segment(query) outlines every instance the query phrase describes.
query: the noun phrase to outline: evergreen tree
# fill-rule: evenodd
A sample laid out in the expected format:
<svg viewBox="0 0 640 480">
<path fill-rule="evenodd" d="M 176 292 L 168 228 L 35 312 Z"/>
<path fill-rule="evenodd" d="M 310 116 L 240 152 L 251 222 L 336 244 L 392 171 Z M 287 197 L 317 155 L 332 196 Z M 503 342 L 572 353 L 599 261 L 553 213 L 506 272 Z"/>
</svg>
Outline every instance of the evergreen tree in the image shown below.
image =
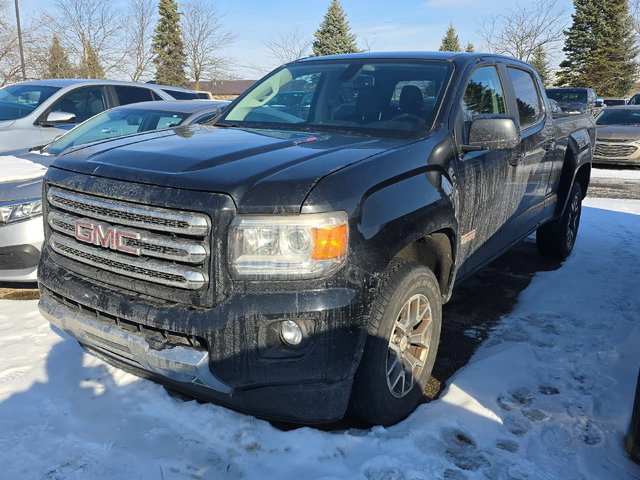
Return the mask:
<svg viewBox="0 0 640 480">
<path fill-rule="evenodd" d="M 180 14 L 178 11 L 178 3 L 174 0 L 160 0 L 159 5 L 159 18 L 153 39 L 152 50 L 155 56 L 153 61 L 156 66 L 156 83 L 178 87 L 187 87 L 188 84 L 185 72 L 185 59 L 184 46 L 180 21 Z"/>
<path fill-rule="evenodd" d="M 72 78 L 76 75 L 74 69 L 69 61 L 66 53 L 61 46 L 57 35 L 54 35 L 52 41 L 49 51 L 49 55 L 46 64 L 46 70 L 45 74 L 46 78 L 50 78 L 54 79 L 59 78 Z"/>
<path fill-rule="evenodd" d="M 638 47 L 632 29 L 628 0 L 574 0 L 575 12 L 572 16 L 573 21 L 571 27 L 565 33 L 566 37 L 564 50 L 567 58 L 560 65 L 562 69 L 558 83 L 562 86 L 595 88 L 599 96 L 626 96 L 633 87 L 637 73 L 637 64 L 635 59 L 638 53 Z"/>
<path fill-rule="evenodd" d="M 535 50 L 531 61 L 530 62 L 531 66 L 536 70 L 545 88 L 549 88 L 550 77 L 550 73 L 549 62 L 547 58 L 547 54 L 541 44 Z"/>
<path fill-rule="evenodd" d="M 452 22 L 451 22 L 446 32 L 444 37 L 442 38 L 441 45 L 439 49 L 441 51 L 458 52 L 462 51 L 460 44 L 459 39 Z"/>
<path fill-rule="evenodd" d="M 314 56 L 334 55 L 339 54 L 357 53 L 360 51 L 357 47 L 356 42 L 356 35 L 351 33 L 349 23 L 346 19 L 346 14 L 339 1 L 340 0 L 332 0 L 324 19 L 319 28 L 315 33 L 315 40 L 312 46 Z"/>
<path fill-rule="evenodd" d="M 100 79 L 104 78 L 105 73 L 103 68 L 100 63 L 99 59 L 95 51 L 91 45 L 87 45 L 85 52 L 85 57 L 83 66 L 85 72 L 83 76 L 86 78 L 96 79 Z"/>
<path fill-rule="evenodd" d="M 465 52 L 468 53 L 475 53 L 475 47 L 473 43 L 469 42 L 468 42 L 465 48 Z"/>
</svg>

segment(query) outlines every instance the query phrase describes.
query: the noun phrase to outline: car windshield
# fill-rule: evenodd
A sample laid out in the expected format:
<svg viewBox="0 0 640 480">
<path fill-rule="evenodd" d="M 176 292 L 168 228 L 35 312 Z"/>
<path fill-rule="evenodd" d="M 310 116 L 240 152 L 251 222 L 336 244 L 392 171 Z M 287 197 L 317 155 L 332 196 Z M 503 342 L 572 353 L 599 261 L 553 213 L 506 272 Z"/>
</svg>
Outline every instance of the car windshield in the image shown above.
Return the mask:
<svg viewBox="0 0 640 480">
<path fill-rule="evenodd" d="M 147 110 L 139 108 L 118 108 L 104 112 L 79 125 L 54 141 L 43 149 L 43 153 L 58 155 L 68 148 L 90 142 L 153 130 L 174 127 L 180 125 L 191 113 L 179 112 Z"/>
<path fill-rule="evenodd" d="M 28 115 L 59 89 L 58 87 L 47 86 L 27 84 L 19 84 L 3 87 L 0 91 L 0 121 L 15 120 L 22 118 Z"/>
<path fill-rule="evenodd" d="M 640 108 L 628 109 L 624 108 L 612 109 L 608 108 L 603 110 L 596 116 L 596 125 L 640 125 Z"/>
<path fill-rule="evenodd" d="M 587 94 L 586 90 L 582 89 L 550 89 L 546 91 L 548 98 L 555 100 L 560 104 L 583 104 L 587 103 Z"/>
<path fill-rule="evenodd" d="M 215 123 L 220 126 L 259 128 L 316 132 L 340 132 L 371 136 L 400 137 L 414 136 L 431 128 L 436 116 L 452 71 L 452 65 L 446 62 L 428 61 L 325 61 L 299 62 L 282 68 L 260 81 Z"/>
</svg>

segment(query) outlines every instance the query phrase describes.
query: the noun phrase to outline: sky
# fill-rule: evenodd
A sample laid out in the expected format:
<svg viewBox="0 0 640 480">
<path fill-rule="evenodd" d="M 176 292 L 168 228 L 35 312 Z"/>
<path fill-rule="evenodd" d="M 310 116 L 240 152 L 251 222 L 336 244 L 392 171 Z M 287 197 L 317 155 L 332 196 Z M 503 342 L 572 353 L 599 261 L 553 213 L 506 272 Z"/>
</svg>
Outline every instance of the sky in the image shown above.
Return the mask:
<svg viewBox="0 0 640 480">
<path fill-rule="evenodd" d="M 473 42 L 478 50 L 483 42 L 477 31 L 481 22 L 490 15 L 505 13 L 507 8 L 517 5 L 511 0 L 341 0 L 353 32 L 357 35 L 359 46 L 364 47 L 364 39 L 374 42 L 372 50 L 382 51 L 407 50 L 437 50 L 448 25 L 452 21 L 462 44 Z M 277 66 L 277 61 L 270 57 L 260 39 L 297 26 L 312 35 L 319 26 L 329 4 L 329 0 L 217 0 L 219 8 L 226 13 L 225 24 L 238 35 L 236 42 L 227 49 L 227 53 L 236 59 L 234 73 L 239 78 L 254 79 L 260 76 L 252 66 L 265 68 Z M 26 13 L 53 5 L 53 0 L 20 0 L 21 7 Z M 571 0 L 557 0 L 557 11 L 567 8 L 566 19 L 570 21 L 569 14 L 573 9 Z M 524 0 L 518 3 L 525 8 L 533 2 Z"/>
</svg>

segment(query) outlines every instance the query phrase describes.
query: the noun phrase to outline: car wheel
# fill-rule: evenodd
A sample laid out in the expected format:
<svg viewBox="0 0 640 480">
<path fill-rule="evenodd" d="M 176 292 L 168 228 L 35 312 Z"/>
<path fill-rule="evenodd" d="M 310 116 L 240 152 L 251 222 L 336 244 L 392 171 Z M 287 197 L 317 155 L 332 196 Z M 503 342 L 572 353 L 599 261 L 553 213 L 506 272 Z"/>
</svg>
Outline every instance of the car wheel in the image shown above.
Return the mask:
<svg viewBox="0 0 640 480">
<path fill-rule="evenodd" d="M 545 256 L 563 259 L 567 258 L 571 253 L 575 244 L 580 221 L 583 195 L 581 185 L 577 182 L 575 182 L 570 193 L 570 197 L 566 208 L 559 222 L 544 225 L 537 230 L 536 237 L 536 242 L 539 253 Z"/>
<path fill-rule="evenodd" d="M 423 391 L 431 375 L 437 352 L 441 326 L 442 302 L 438 281 L 431 270 L 415 262 L 404 260 L 393 261 L 382 279 L 373 304 L 363 356 L 355 376 L 349 408 L 349 414 L 369 424 L 390 425 L 402 420 L 412 412 L 421 400 Z"/>
</svg>

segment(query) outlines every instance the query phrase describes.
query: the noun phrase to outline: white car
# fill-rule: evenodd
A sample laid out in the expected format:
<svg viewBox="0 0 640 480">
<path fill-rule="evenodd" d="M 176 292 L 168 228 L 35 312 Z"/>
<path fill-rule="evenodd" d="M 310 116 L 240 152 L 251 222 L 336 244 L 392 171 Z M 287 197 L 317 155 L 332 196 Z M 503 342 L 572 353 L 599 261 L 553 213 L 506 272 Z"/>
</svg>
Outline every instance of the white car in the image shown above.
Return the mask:
<svg viewBox="0 0 640 480">
<path fill-rule="evenodd" d="M 190 100 L 199 98 L 197 92 L 178 88 L 143 83 L 101 80 L 54 79 L 22 82 L 6 86 L 0 89 L 0 152 L 47 144 L 69 129 L 108 109 L 118 106 L 141 102 L 161 100 Z"/>
</svg>

